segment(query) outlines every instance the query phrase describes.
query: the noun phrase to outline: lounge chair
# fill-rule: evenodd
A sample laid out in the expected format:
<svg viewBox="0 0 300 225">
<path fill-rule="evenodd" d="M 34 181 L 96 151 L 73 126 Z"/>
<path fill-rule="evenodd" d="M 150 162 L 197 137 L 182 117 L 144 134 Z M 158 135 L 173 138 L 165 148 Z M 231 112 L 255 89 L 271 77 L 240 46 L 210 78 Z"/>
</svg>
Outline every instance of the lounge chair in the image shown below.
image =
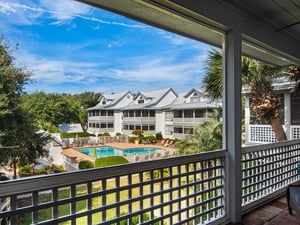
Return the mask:
<svg viewBox="0 0 300 225">
<path fill-rule="evenodd" d="M 140 161 L 140 157 L 138 156 L 135 157 L 135 162 L 139 162 Z"/>
<path fill-rule="evenodd" d="M 142 143 L 145 144 L 151 144 L 150 140 L 146 139 L 147 140 L 142 140 Z"/>
<path fill-rule="evenodd" d="M 166 142 L 164 146 L 166 147 L 169 147 L 173 145 L 174 143 L 175 142 L 171 140 L 171 142 L 170 140 L 167 144 Z"/>
<path fill-rule="evenodd" d="M 163 146 L 167 147 L 168 146 L 170 141 L 167 139 L 163 145 Z"/>
<path fill-rule="evenodd" d="M 166 140 L 164 139 L 160 142 L 160 145 L 164 146 L 163 145 L 165 144 Z"/>
</svg>

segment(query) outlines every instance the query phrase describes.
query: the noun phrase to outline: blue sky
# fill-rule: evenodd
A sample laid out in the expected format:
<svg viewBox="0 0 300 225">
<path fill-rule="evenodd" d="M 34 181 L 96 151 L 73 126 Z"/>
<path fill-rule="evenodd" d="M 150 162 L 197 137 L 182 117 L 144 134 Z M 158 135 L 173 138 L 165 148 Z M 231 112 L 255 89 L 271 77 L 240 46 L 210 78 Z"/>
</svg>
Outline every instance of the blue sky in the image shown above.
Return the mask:
<svg viewBox="0 0 300 225">
<path fill-rule="evenodd" d="M 178 93 L 188 91 L 192 88 L 200 88 L 204 70 L 207 52 L 212 48 L 211 46 L 176 35 L 101 9 L 95 8 L 73 0 L 0 0 L 0 35 L 5 37 L 12 46 L 19 43 L 19 49 L 12 54 L 16 57 L 16 63 L 33 72 L 33 83 L 27 86 L 25 90 L 30 93 L 37 91 L 43 91 L 49 93 L 80 93 L 86 91 L 92 91 L 106 93 L 125 91 L 129 90 L 133 92 L 154 90 L 164 88 L 172 88 Z"/>
</svg>

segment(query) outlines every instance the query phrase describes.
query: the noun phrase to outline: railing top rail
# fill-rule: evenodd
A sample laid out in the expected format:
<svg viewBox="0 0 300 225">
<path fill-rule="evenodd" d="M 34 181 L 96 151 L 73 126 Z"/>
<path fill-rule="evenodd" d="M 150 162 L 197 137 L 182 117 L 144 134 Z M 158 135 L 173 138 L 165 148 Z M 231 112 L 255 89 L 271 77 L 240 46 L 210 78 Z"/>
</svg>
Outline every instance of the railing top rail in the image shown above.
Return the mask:
<svg viewBox="0 0 300 225">
<path fill-rule="evenodd" d="M 253 152 L 262 150 L 266 150 L 268 149 L 282 147 L 291 145 L 300 144 L 300 139 L 296 139 L 294 140 L 290 140 L 278 142 L 274 143 L 262 144 L 250 146 L 244 147 L 242 148 L 242 152 L 245 153 Z"/>
<path fill-rule="evenodd" d="M 100 168 L 96 169 L 90 169 L 72 172 L 61 173 L 27 178 L 23 178 L 15 180 L 5 181 L 1 182 L 0 189 L 0 197 L 5 196 L 17 194 L 21 194 L 35 191 L 39 191 L 48 190 L 52 188 L 57 188 L 64 187 L 70 185 L 79 184 L 87 182 L 91 182 L 103 179 L 107 179 L 115 177 L 119 177 L 131 174 L 138 173 L 151 170 L 156 169 L 166 168 L 174 166 L 178 166 L 191 163 L 225 157 L 227 152 L 224 150 L 218 150 L 210 152 L 177 157 L 173 157 L 164 159 L 141 162 L 111 167 Z"/>
</svg>

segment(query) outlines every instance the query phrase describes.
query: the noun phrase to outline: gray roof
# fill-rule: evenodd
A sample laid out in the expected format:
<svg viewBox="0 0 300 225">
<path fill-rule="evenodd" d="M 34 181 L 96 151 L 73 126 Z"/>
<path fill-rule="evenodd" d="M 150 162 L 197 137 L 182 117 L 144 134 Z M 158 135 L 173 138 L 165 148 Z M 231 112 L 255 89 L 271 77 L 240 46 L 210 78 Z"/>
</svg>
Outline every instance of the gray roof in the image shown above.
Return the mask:
<svg viewBox="0 0 300 225">
<path fill-rule="evenodd" d="M 198 103 L 191 103 L 179 104 L 175 104 L 170 106 L 170 109 L 174 110 L 183 109 L 200 109 L 211 108 L 215 108 L 219 106 L 214 102 L 210 103 L 196 102 Z"/>
<path fill-rule="evenodd" d="M 170 91 L 174 92 L 175 95 L 177 95 L 173 90 L 172 88 L 166 88 L 168 89 L 163 89 L 147 92 L 138 92 L 135 97 L 134 100 L 136 100 L 140 95 L 144 96 L 147 99 L 151 99 L 148 103 L 142 104 L 135 104 L 134 101 L 130 104 L 127 106 L 122 108 L 122 110 L 137 109 L 146 109 L 144 108 L 151 109 L 156 109 L 158 108 L 154 106 Z"/>
<path fill-rule="evenodd" d="M 101 95 L 98 100 L 98 101 L 102 101 L 101 100 L 103 97 L 108 100 L 112 100 L 112 102 L 108 104 L 104 105 L 100 105 L 100 102 L 95 106 L 93 107 L 88 108 L 87 110 L 102 109 L 118 109 L 113 107 L 114 106 L 126 95 L 128 94 L 132 94 L 128 91 L 124 92 L 109 94 L 101 94 Z"/>
<path fill-rule="evenodd" d="M 58 126 L 59 130 L 60 130 L 65 133 L 78 133 L 83 132 L 83 130 L 80 123 L 72 124 L 68 124 L 64 123 L 59 125 Z"/>
<path fill-rule="evenodd" d="M 89 110 L 97 109 L 116 110 L 116 109 L 123 110 L 150 109 L 155 110 L 160 109 L 164 110 L 171 109 L 186 109 L 199 108 L 197 109 L 206 108 L 214 108 L 218 107 L 217 101 L 211 101 L 210 99 L 202 90 L 193 88 L 187 92 L 179 94 L 175 93 L 172 88 L 167 88 L 165 89 L 161 89 L 147 92 L 141 91 L 136 94 L 133 101 L 129 105 L 119 108 L 114 107 L 115 104 L 123 98 L 126 94 L 131 92 L 116 93 L 118 94 L 102 95 L 107 99 L 115 99 L 112 103 L 105 105 L 97 105 L 88 109 Z M 162 107 L 157 107 L 157 105 L 169 92 L 173 92 L 177 98 L 172 102 L 167 105 Z M 194 102 L 188 103 L 187 98 L 195 91 L 201 94 L 199 97 L 203 98 L 201 102 Z M 136 104 L 135 101 L 139 96 L 143 96 L 144 98 L 149 100 L 149 102 L 144 104 Z"/>
</svg>

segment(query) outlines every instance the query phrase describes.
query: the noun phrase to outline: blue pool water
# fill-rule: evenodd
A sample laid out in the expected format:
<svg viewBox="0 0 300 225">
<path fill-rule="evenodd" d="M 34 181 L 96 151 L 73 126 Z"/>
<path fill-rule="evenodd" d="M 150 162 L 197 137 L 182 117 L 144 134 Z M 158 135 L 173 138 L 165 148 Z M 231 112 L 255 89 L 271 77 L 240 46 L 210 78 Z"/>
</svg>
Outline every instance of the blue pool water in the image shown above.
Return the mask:
<svg viewBox="0 0 300 225">
<path fill-rule="evenodd" d="M 112 147 L 104 146 L 106 147 L 96 147 L 96 152 L 97 158 L 109 156 L 127 156 L 140 154 L 155 153 L 163 151 L 161 149 L 153 148 L 133 148 L 122 150 Z M 78 151 L 84 154 L 91 156 L 93 155 L 93 149 L 95 148 L 79 148 Z"/>
</svg>

